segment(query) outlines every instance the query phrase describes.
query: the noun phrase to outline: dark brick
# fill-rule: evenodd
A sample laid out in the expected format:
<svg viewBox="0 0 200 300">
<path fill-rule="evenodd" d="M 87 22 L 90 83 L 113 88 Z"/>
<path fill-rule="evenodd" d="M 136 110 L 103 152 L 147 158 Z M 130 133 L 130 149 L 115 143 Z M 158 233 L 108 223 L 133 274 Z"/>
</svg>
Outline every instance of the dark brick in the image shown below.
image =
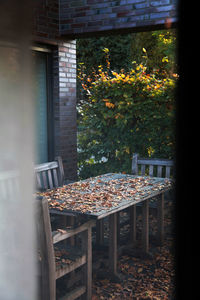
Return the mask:
<svg viewBox="0 0 200 300">
<path fill-rule="evenodd" d="M 76 24 L 71 24 L 71 28 L 76 28 L 85 27 L 86 25 L 86 23 L 78 23 Z"/>
<path fill-rule="evenodd" d="M 173 21 L 176 21 L 177 12 L 174 3 L 177 3 L 178 0 L 130 0 L 107 1 L 105 0 L 86 0 L 83 6 L 83 1 L 79 0 L 75 2 L 77 3 L 70 6 L 74 9 L 74 13 L 70 12 L 74 17 L 76 12 L 86 12 L 86 15 L 79 15 L 81 19 L 74 18 L 71 29 L 61 31 L 61 35 L 70 36 L 74 34 L 75 37 L 81 36 L 81 34 L 93 33 L 94 35 L 98 32 L 114 30 L 116 31 L 121 28 L 128 29 L 132 28 L 132 30 L 143 27 L 145 23 L 152 28 L 157 24 L 163 24 L 164 27 L 166 17 L 173 16 Z M 61 0 L 61 23 L 65 19 L 62 8 L 62 5 L 66 3 L 66 0 Z M 77 25 L 81 23 L 81 27 Z M 75 7 L 71 6 L 75 5 Z"/>
<path fill-rule="evenodd" d="M 77 7 L 84 6 L 85 3 L 84 2 L 86 1 L 82 0 L 75 0 L 73 1 L 74 0 L 70 1 L 70 7 Z"/>
<path fill-rule="evenodd" d="M 103 25 L 102 21 L 96 21 L 92 22 L 88 22 L 88 26 L 90 27 L 91 26 L 102 26 Z"/>
<path fill-rule="evenodd" d="M 129 11 L 127 11 L 123 12 L 117 13 L 117 16 L 118 18 L 123 17 L 131 14 L 130 13 Z"/>
<path fill-rule="evenodd" d="M 75 12 L 77 13 L 72 13 L 71 16 L 71 18 L 74 18 L 86 16 L 86 12 Z"/>
<path fill-rule="evenodd" d="M 90 6 L 85 6 L 83 7 L 75 8 L 75 11 L 79 12 L 82 11 L 86 11 L 90 9 Z"/>
</svg>

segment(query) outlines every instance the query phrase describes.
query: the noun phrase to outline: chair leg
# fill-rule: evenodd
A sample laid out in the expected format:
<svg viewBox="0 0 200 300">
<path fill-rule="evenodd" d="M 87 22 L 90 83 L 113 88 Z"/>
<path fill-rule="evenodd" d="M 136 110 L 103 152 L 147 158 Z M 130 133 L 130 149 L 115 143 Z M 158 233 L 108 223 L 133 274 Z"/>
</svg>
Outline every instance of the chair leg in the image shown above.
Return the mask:
<svg viewBox="0 0 200 300">
<path fill-rule="evenodd" d="M 92 230 L 90 226 L 86 231 L 83 232 L 82 245 L 83 249 L 86 253 L 86 266 L 84 266 L 85 271 L 84 278 L 84 282 L 86 286 L 86 298 L 87 300 L 91 300 L 92 298 Z"/>
<path fill-rule="evenodd" d="M 103 245 L 104 241 L 104 220 L 102 219 L 98 220 L 97 219 L 96 226 L 96 241 L 97 245 Z"/>
</svg>

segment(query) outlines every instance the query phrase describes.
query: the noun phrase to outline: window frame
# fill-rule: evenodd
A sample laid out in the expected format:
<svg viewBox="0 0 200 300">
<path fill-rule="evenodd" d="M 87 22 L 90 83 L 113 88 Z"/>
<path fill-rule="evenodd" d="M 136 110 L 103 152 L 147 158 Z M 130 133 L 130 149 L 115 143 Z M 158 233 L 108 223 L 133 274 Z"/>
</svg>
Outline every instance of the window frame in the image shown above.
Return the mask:
<svg viewBox="0 0 200 300">
<path fill-rule="evenodd" d="M 37 53 L 37 52 L 41 52 L 46 53 L 46 85 L 47 105 L 47 145 L 48 161 L 49 161 L 53 160 L 55 155 L 54 144 L 54 115 L 53 94 L 53 64 L 52 49 L 48 46 L 49 47 L 42 45 L 35 45 L 31 47 L 31 50 Z"/>
</svg>

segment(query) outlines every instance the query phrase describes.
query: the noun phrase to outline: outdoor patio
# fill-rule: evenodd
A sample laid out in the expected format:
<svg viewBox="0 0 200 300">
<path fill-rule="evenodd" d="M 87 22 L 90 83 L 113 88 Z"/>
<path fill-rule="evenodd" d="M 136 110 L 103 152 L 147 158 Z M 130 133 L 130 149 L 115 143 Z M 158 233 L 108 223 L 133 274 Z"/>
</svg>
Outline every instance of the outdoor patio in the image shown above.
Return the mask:
<svg viewBox="0 0 200 300">
<path fill-rule="evenodd" d="M 146 257 L 141 255 L 139 249 L 137 254 L 130 249 L 125 250 L 120 256 L 118 262 L 118 269 L 119 279 L 114 282 L 108 278 L 107 250 L 100 249 L 97 248 L 93 249 L 93 273 L 92 296 L 92 300 L 109 299 L 114 299 L 118 300 L 122 299 L 131 300 L 171 300 L 175 299 L 176 293 L 176 282 L 175 284 L 176 274 L 175 247 L 175 225 L 174 214 L 175 206 L 173 201 L 170 201 L 165 209 L 165 218 L 164 225 L 166 233 L 164 243 L 162 247 L 156 245 L 152 235 L 156 233 L 156 215 L 155 210 L 151 210 L 150 221 L 150 231 L 151 235 L 150 242 L 150 255 Z M 62 295 L 66 285 L 65 279 L 58 282 L 58 295 Z M 138 235 L 141 235 L 142 219 L 141 213 L 138 213 L 137 224 Z M 129 225 L 125 225 L 123 230 L 121 233 L 122 243 L 123 241 L 123 237 L 129 229 Z M 95 236 L 93 236 L 93 244 L 95 241 Z M 137 246 L 141 243 L 140 239 Z"/>
<path fill-rule="evenodd" d="M 179 78 L 179 63 L 176 59 L 178 14 L 178 0 L 151 1 L 147 0 L 77 0 L 55 0 L 21 1 L 9 0 L 1 3 L 0 66 L 1 107 L 0 112 L 0 221 L 2 236 L 0 247 L 0 299 L 5 300 L 124 300 L 176 300 L 177 285 L 176 276 L 176 229 L 175 202 L 176 167 L 180 165 L 176 160 L 176 89 Z"/>
</svg>

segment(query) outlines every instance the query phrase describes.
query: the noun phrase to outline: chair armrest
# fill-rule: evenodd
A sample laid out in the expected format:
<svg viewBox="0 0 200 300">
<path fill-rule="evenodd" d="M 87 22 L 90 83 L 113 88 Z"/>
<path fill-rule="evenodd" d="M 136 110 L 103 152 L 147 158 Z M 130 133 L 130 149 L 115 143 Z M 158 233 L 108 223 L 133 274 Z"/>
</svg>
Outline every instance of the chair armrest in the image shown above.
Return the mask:
<svg viewBox="0 0 200 300">
<path fill-rule="evenodd" d="M 55 244 L 61 241 L 69 238 L 86 230 L 90 227 L 94 227 L 96 223 L 96 221 L 95 220 L 91 220 L 87 222 L 76 228 L 63 230 L 61 231 L 53 231 L 52 234 L 53 244 Z"/>
</svg>

